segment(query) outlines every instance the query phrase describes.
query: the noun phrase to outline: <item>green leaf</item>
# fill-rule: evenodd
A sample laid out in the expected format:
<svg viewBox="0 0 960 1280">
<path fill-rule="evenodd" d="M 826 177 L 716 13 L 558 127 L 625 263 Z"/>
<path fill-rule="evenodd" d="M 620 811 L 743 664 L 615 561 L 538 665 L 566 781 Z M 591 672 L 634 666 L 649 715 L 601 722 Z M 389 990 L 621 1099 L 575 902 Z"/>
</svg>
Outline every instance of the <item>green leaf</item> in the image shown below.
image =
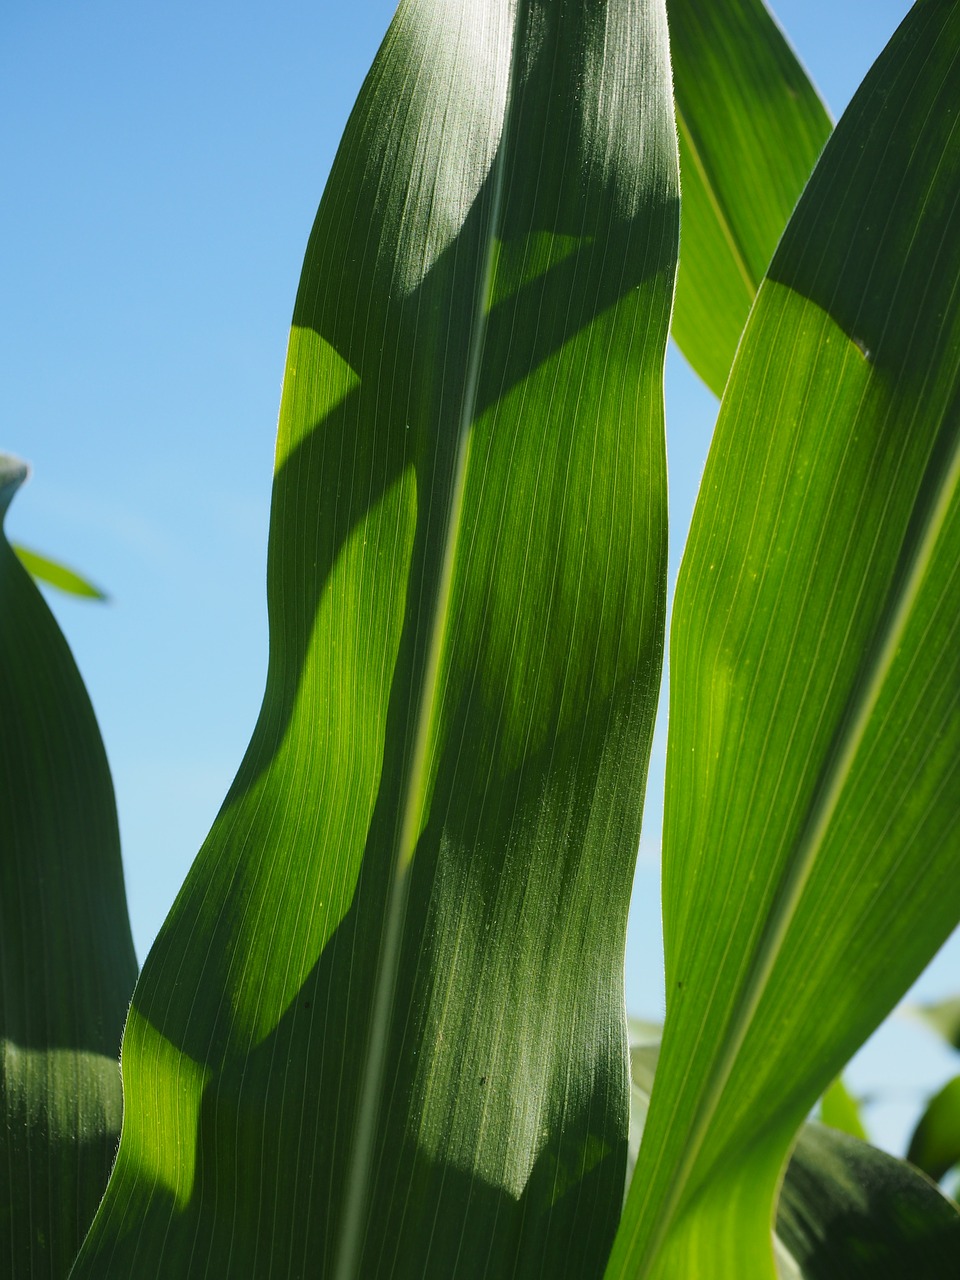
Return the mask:
<svg viewBox="0 0 960 1280">
<path fill-rule="evenodd" d="M 907 1011 L 922 1021 L 927 1027 L 935 1032 L 954 1048 L 960 1050 L 960 995 L 937 1002 L 915 1006 L 907 1006 Z"/>
<path fill-rule="evenodd" d="M 820 1119 L 823 1124 L 862 1140 L 868 1138 L 861 1118 L 859 1104 L 846 1087 L 842 1077 L 838 1076 L 825 1091 L 820 1103 Z"/>
<path fill-rule="evenodd" d="M 960 1247 L 960 1212 L 928 1179 L 906 1164 L 847 1134 L 817 1124 L 805 1124 L 790 1157 L 777 1203 L 774 1246 L 779 1280 L 940 1280 L 951 1273 Z M 639 1147 L 653 1085 L 658 1046 L 655 1040 L 637 1041 L 631 1027 L 631 1154 Z"/>
<path fill-rule="evenodd" d="M 108 766 L 90 702 L 66 644 L 43 599 L 4 538 L 0 535 L 0 1022 L 0 1254 L 11 1277 L 64 1277 L 91 1220 L 107 1181 L 120 1129 L 121 1095 L 117 1061 L 123 1022 L 137 970 L 126 912 L 115 807 Z M 0 454 L 0 522 L 27 467 Z"/>
<path fill-rule="evenodd" d="M 307 250 L 284 377 L 269 551 L 270 666 L 261 717 L 236 782 L 142 972 L 124 1038 L 125 1126 L 115 1173 L 73 1276 L 479 1277 L 537 1272 L 580 1280 L 600 1272 L 621 1207 L 628 1127 L 623 981 L 624 936 L 662 652 L 666 548 L 662 373 L 678 240 L 677 168 L 663 5 L 655 0 L 558 6 L 551 0 L 411 0 L 400 7 L 346 130 Z"/>
<path fill-rule="evenodd" d="M 693 368 L 718 396 L 722 394 L 748 313 L 781 234 L 831 130 L 830 119 L 816 91 L 762 0 L 667 0 L 678 126 L 683 204 L 680 262 L 672 334 Z"/>
<path fill-rule="evenodd" d="M 804 1125 L 791 1157 L 777 1207 L 776 1235 L 806 1280 L 943 1280 L 954 1273 L 960 1253 L 960 1212 L 933 1184 L 909 1165 L 847 1134 L 814 1125 Z"/>
<path fill-rule="evenodd" d="M 13 544 L 12 549 L 32 577 L 55 587 L 65 593 L 84 598 L 106 601 L 109 597 L 98 587 L 65 565 L 18 544 Z"/>
<path fill-rule="evenodd" d="M 928 962 L 960 918 L 958 791 L 960 787 L 960 277 L 960 7 L 943 0 L 917 4 L 871 72 L 824 152 L 761 288 L 727 387 L 680 577 L 672 626 L 670 718 L 663 853 L 663 905 L 667 1004 L 663 1044 L 644 1142 L 609 1271 L 610 1276 L 762 1280 L 774 1274 L 768 1227 L 777 1184 L 793 1135 L 821 1091 Z"/>
<path fill-rule="evenodd" d="M 951 1168 L 960 1162 L 960 1075 L 948 1082 L 929 1102 L 911 1138 L 907 1155 L 908 1160 L 936 1180 L 942 1179 Z"/>
<path fill-rule="evenodd" d="M 659 1031 L 656 1038 L 643 1038 L 638 1041 L 632 1019 L 629 1023 L 631 1100 L 626 1182 L 626 1188 L 629 1189 L 635 1169 L 647 1116 L 659 1056 L 660 1042 Z"/>
</svg>

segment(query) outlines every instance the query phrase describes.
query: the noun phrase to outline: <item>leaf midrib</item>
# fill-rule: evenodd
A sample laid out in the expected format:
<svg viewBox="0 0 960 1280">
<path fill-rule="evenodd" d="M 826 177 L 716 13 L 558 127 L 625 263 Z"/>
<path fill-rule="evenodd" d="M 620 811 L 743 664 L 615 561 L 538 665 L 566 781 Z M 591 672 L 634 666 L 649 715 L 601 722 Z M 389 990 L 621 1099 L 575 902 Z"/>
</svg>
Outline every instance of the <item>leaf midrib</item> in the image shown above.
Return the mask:
<svg viewBox="0 0 960 1280">
<path fill-rule="evenodd" d="M 409 872 L 420 833 L 426 801 L 430 751 L 439 704 L 440 664 L 449 624 L 454 569 L 462 524 L 472 425 L 476 416 L 481 365 L 490 308 L 507 160 L 507 144 L 516 97 L 517 61 L 516 52 L 529 0 L 516 0 L 510 51 L 510 67 L 499 141 L 491 164 L 491 206 L 484 235 L 483 268 L 479 278 L 457 438 L 452 487 L 446 515 L 442 561 L 431 603 L 431 621 L 426 660 L 416 703 L 416 730 L 402 798 L 402 813 L 393 860 L 382 947 L 375 982 L 370 1032 L 359 1098 L 356 1131 L 346 1175 L 345 1209 L 334 1270 L 335 1280 L 353 1280 L 357 1273 L 385 1062 L 387 1035 L 399 964 Z"/>
<path fill-rule="evenodd" d="M 886 621 L 877 632 L 872 669 L 853 693 L 833 757 L 836 763 L 814 798 L 793 854 L 780 879 L 780 890 L 731 1018 L 711 1082 L 698 1107 L 683 1154 L 670 1183 L 670 1188 L 638 1264 L 637 1276 L 646 1275 L 670 1229 L 760 1003 L 807 884 L 815 866 L 901 642 L 951 506 L 960 487 L 960 431 L 955 431 L 951 458 L 936 487 L 929 514 L 917 537 L 911 561 L 885 611 Z M 918 502 L 925 486 L 921 481 Z"/>
</svg>

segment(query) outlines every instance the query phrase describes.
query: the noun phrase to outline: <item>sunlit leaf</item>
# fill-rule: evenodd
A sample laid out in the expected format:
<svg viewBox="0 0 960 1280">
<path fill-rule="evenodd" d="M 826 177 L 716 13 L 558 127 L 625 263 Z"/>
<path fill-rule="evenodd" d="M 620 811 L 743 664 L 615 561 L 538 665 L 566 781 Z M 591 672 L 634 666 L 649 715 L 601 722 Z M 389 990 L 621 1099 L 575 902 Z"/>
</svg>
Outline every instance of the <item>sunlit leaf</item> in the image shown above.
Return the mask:
<svg viewBox="0 0 960 1280">
<path fill-rule="evenodd" d="M 64 1277 L 100 1200 L 113 1159 L 120 1128 L 121 1104 L 118 1058 L 122 1025 L 137 971 L 126 912 L 112 784 L 93 712 L 67 645 L 38 590 L 4 538 L 0 537 L 0 991 L 0 1270 L 14 1278 Z M 0 521 L 27 470 L 16 460 L 0 454 Z"/>
<path fill-rule="evenodd" d="M 646 1131 L 609 1276 L 764 1280 L 774 1274 L 769 1225 L 780 1174 L 796 1130 L 820 1093 L 934 954 L 960 917 L 960 509 L 960 6 L 929 0 L 913 8 L 839 124 L 784 236 L 756 302 L 727 387 L 677 590 L 671 641 L 671 698 L 663 854 L 667 1020 Z"/>
<path fill-rule="evenodd" d="M 867 1138 L 858 1103 L 848 1090 L 842 1077 L 837 1077 L 824 1093 L 820 1105 L 820 1119 L 823 1124 L 862 1140 Z"/>
<path fill-rule="evenodd" d="M 667 0 L 679 137 L 683 207 L 680 262 L 672 335 L 696 371 L 718 396 L 722 393 L 749 310 L 781 234 L 830 132 L 830 118 L 806 74 L 762 0 Z"/>
<path fill-rule="evenodd" d="M 66 594 L 103 601 L 108 599 L 105 592 L 72 569 L 61 563 L 18 544 L 13 544 L 12 549 L 32 577 L 55 587 Z"/>
<path fill-rule="evenodd" d="M 124 1038 L 125 1121 L 117 1168 L 74 1277 L 486 1277 L 539 1273 L 579 1280 L 599 1274 L 619 1216 L 626 1156 L 628 1088 L 622 981 L 625 927 L 661 660 L 666 556 L 662 372 L 676 258 L 678 199 L 665 13 L 659 0 L 557 6 L 552 0 L 408 0 L 399 10 L 348 126 L 311 237 L 294 316 L 281 407 L 269 557 L 270 667 L 261 717 L 238 778 L 143 970 Z"/>
</svg>

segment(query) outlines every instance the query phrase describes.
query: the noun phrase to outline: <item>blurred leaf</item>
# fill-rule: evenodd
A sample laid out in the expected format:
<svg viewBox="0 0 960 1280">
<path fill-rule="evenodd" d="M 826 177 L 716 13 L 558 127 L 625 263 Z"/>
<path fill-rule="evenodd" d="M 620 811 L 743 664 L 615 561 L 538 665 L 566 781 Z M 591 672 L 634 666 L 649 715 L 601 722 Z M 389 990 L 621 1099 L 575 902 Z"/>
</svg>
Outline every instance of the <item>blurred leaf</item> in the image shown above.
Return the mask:
<svg viewBox="0 0 960 1280">
<path fill-rule="evenodd" d="M 146 964 L 124 1036 L 125 1125 L 116 1171 L 73 1277 L 230 1276 L 491 1277 L 534 1272 L 580 1280 L 599 1274 L 620 1213 L 628 1130 L 623 981 L 624 938 L 662 654 L 666 553 L 662 378 L 678 238 L 678 196 L 665 15 L 660 4 L 418 0 L 401 5 L 347 128 L 307 250 L 283 385 L 269 555 L 270 667 L 262 714 L 236 782 Z"/>
<path fill-rule="evenodd" d="M 790 1161 L 779 1200 L 775 1232 L 805 1280 L 943 1280 L 955 1274 L 960 1252 L 960 1212 L 934 1185 L 907 1164 L 843 1132 L 805 1124 Z"/>
<path fill-rule="evenodd" d="M 628 1190 L 633 1177 L 648 1111 L 659 1053 L 659 1040 L 642 1039 L 638 1042 L 635 1038 L 631 1026 L 630 1043 L 631 1090 L 631 1102 L 626 1184 Z"/>
<path fill-rule="evenodd" d="M 109 598 L 101 589 L 65 565 L 18 544 L 13 544 L 12 549 L 32 577 L 55 587 L 65 593 L 80 597 L 104 601 Z"/>
<path fill-rule="evenodd" d="M 960 1162 L 960 1075 L 948 1082 L 929 1102 L 912 1136 L 907 1154 L 908 1160 L 936 1180 L 940 1180 L 952 1167 Z"/>
<path fill-rule="evenodd" d="M 867 1134 L 862 1122 L 859 1103 L 850 1093 L 842 1078 L 838 1076 L 826 1090 L 821 1100 L 820 1109 L 820 1119 L 823 1124 L 862 1140 L 867 1140 Z"/>
<path fill-rule="evenodd" d="M 921 1005 L 907 1005 L 907 1011 L 922 1021 L 927 1027 L 935 1032 L 954 1048 L 960 1050 L 960 995 L 937 1002 Z"/>
<path fill-rule="evenodd" d="M 749 310 L 781 234 L 831 130 L 830 119 L 816 91 L 762 0 L 667 0 L 678 124 L 683 205 L 680 262 L 672 334 L 694 369 L 718 396 L 722 393 Z"/>
<path fill-rule="evenodd" d="M 121 1120 L 120 1078 L 117 1063 L 122 1025 L 137 971 L 126 911 L 115 806 L 107 763 L 93 712 L 70 653 L 46 604 L 4 538 L 0 535 L 0 1060 L 0 1252 L 12 1277 L 64 1277 L 100 1200 L 114 1156 Z M 0 454 L 0 521 L 27 470 L 18 460 Z"/>
<path fill-rule="evenodd" d="M 942 0 L 916 5 L 868 77 L 824 152 L 760 290 L 727 387 L 678 585 L 672 627 L 670 717 L 663 852 L 663 905 L 667 1000 L 663 1043 L 644 1141 L 608 1276 L 765 1280 L 774 1273 L 768 1221 L 792 1137 L 817 1097 L 942 944 L 960 918 L 958 793 L 960 785 L 960 330 L 960 6 Z"/>
</svg>

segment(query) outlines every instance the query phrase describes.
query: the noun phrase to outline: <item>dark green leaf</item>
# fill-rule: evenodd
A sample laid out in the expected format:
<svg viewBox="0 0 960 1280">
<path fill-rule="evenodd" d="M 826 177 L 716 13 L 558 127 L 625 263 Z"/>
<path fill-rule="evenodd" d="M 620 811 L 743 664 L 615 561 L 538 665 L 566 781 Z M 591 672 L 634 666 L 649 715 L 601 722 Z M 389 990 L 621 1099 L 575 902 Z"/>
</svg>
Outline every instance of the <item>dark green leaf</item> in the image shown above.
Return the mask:
<svg viewBox="0 0 960 1280">
<path fill-rule="evenodd" d="M 69 650 L 42 597 L 4 538 L 0 535 L 0 979 L 3 999 L 0 1005 L 0 1252 L 5 1274 L 19 1278 L 64 1277 L 98 1205 L 112 1163 L 120 1128 L 121 1102 L 118 1057 L 122 1025 L 137 971 L 127 918 L 112 783 L 94 715 Z M 17 460 L 0 455 L 0 520 L 27 471 Z"/>
<path fill-rule="evenodd" d="M 627 1143 L 627 1072 L 622 980 L 624 933 L 661 660 L 666 555 L 662 372 L 676 257 L 678 202 L 665 14 L 657 0 L 555 4 L 553 0 L 411 0 L 401 5 L 347 128 L 307 250 L 283 387 L 269 557 L 270 667 L 261 718 L 237 779 L 143 971 L 124 1039 L 125 1125 L 116 1171 L 75 1276 L 496 1277 L 537 1272 L 579 1280 L 599 1273 L 620 1212 Z"/>
<path fill-rule="evenodd" d="M 778 1203 L 776 1233 L 805 1280 L 944 1280 L 956 1274 L 960 1255 L 960 1212 L 933 1184 L 908 1165 L 842 1132 L 805 1124 L 792 1156 Z"/>
</svg>

